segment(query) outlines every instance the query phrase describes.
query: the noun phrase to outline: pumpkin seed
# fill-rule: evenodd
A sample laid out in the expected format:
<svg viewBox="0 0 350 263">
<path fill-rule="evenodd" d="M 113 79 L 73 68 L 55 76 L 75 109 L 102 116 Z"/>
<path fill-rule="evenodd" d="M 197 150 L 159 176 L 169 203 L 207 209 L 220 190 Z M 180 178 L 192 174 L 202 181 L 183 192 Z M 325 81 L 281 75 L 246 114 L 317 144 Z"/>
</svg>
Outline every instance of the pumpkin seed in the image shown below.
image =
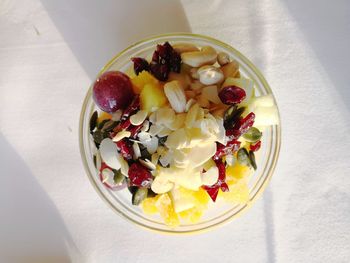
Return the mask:
<svg viewBox="0 0 350 263">
<path fill-rule="evenodd" d="M 96 112 L 95 110 L 90 119 L 89 125 L 90 123 L 90 133 L 94 132 L 92 131 L 96 128 L 98 116 L 97 110 Z"/>
<path fill-rule="evenodd" d="M 249 166 L 250 168 L 251 164 L 251 163 L 248 152 L 245 148 L 240 148 L 237 153 L 237 161 L 242 165 Z"/>
<path fill-rule="evenodd" d="M 113 173 L 114 173 L 114 177 L 113 177 L 115 185 L 116 184 L 121 184 L 124 180 L 125 178 L 123 174 L 122 174 L 120 169 L 118 170 L 112 169 Z"/>
<path fill-rule="evenodd" d="M 147 188 L 143 188 L 141 187 L 137 189 L 132 196 L 132 204 L 134 205 L 138 205 L 146 198 L 148 193 L 148 189 Z"/>
<path fill-rule="evenodd" d="M 102 121 L 98 124 L 97 128 L 101 130 L 105 124 L 106 123 L 110 121 L 109 119 L 106 119 Z"/>
<path fill-rule="evenodd" d="M 257 163 L 256 165 L 255 155 L 253 151 L 249 151 L 249 158 L 251 165 L 254 169 L 255 171 L 257 168 Z"/>
<path fill-rule="evenodd" d="M 101 143 L 103 139 L 105 139 L 108 135 L 107 133 L 100 130 L 96 130 L 93 134 L 93 138 L 97 147 L 98 148 L 99 148 L 99 144 Z"/>
<path fill-rule="evenodd" d="M 247 140 L 249 142 L 250 142 L 254 143 L 260 140 L 262 136 L 262 132 L 260 132 L 257 128 L 253 127 L 251 127 L 244 135 L 243 133 L 243 138 Z"/>
<path fill-rule="evenodd" d="M 161 146 L 165 146 L 165 143 L 168 137 L 169 136 L 163 136 L 165 137 L 160 137 L 158 141 L 159 145 Z"/>
<path fill-rule="evenodd" d="M 225 126 L 232 126 L 233 122 L 235 122 L 241 115 L 245 110 L 245 107 L 242 107 L 238 108 L 237 105 L 233 105 L 226 110 L 224 114 L 224 120 Z"/>
<path fill-rule="evenodd" d="M 108 132 L 113 130 L 118 124 L 118 122 L 111 120 L 110 120 L 106 122 L 103 126 L 101 130 Z"/>
</svg>

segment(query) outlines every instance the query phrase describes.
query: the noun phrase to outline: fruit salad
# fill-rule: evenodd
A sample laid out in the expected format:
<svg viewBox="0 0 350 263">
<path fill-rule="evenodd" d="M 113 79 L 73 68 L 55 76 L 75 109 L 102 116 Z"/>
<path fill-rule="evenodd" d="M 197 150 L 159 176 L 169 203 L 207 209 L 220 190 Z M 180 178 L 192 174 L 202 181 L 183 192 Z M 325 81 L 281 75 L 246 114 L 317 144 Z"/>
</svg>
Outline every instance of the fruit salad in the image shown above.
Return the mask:
<svg viewBox="0 0 350 263">
<path fill-rule="evenodd" d="M 130 202 L 141 209 L 147 215 L 158 214 L 170 228 L 182 224 L 199 222 L 209 205 L 217 205 L 222 201 L 243 205 L 249 201 L 249 192 L 248 185 L 249 178 L 258 167 L 255 157 L 261 146 L 264 127 L 278 123 L 277 109 L 271 95 L 256 97 L 254 89 L 254 81 L 241 76 L 238 62 L 234 60 L 225 52 L 217 52 L 212 46 L 197 46 L 190 43 L 172 44 L 165 42 L 156 46 L 150 60 L 143 57 L 130 57 L 132 69 L 125 72 L 117 71 L 108 71 L 99 76 L 93 85 L 93 99 L 99 110 L 94 112 L 90 119 L 90 128 L 91 138 L 96 147 L 94 162 L 100 181 L 111 191 L 130 191 Z"/>
</svg>

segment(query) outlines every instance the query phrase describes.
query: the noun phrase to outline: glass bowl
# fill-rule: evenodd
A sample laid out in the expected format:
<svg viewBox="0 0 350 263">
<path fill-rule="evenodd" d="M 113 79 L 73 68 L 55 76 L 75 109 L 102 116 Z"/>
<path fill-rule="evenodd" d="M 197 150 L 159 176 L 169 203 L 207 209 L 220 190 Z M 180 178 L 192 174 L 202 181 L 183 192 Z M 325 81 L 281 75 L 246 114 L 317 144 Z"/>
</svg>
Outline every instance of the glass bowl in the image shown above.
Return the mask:
<svg viewBox="0 0 350 263">
<path fill-rule="evenodd" d="M 228 222 L 242 213 L 247 210 L 264 190 L 272 175 L 278 158 L 280 146 L 281 134 L 280 125 L 275 125 L 267 127 L 264 131 L 262 142 L 262 147 L 257 156 L 257 164 L 258 168 L 250 178 L 248 183 L 249 189 L 249 202 L 243 205 L 234 205 L 219 201 L 209 206 L 200 222 L 192 224 L 182 224 L 175 228 L 170 228 L 164 224 L 160 216 L 149 216 L 144 214 L 140 207 L 131 205 L 131 195 L 127 189 L 119 191 L 113 191 L 105 187 L 101 182 L 93 162 L 94 144 L 90 137 L 89 128 L 89 120 L 91 115 L 96 108 L 92 98 L 92 86 L 90 86 L 83 104 L 80 119 L 79 137 L 81 157 L 88 177 L 95 189 L 104 201 L 118 214 L 129 221 L 147 229 L 163 233 L 178 234 L 192 233 L 209 230 Z M 156 44 L 168 41 L 172 44 L 184 42 L 189 42 L 199 46 L 209 45 L 215 48 L 218 52 L 223 51 L 239 62 L 241 75 L 254 81 L 256 96 L 272 94 L 270 87 L 258 69 L 245 57 L 233 47 L 218 40 L 205 36 L 194 34 L 177 33 L 158 36 L 143 40 L 132 45 L 118 54 L 108 62 L 98 74 L 96 78 L 106 71 L 112 70 L 127 71 L 131 66 L 130 57 L 150 57 L 150 54 L 154 51 Z"/>
</svg>

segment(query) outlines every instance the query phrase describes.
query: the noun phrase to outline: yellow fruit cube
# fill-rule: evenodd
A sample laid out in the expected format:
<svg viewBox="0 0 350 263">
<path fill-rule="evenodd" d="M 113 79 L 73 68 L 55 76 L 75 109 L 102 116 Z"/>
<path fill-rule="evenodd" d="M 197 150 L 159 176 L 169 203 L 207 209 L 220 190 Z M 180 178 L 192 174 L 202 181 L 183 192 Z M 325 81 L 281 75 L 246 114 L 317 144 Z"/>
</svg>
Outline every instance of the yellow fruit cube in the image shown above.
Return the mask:
<svg viewBox="0 0 350 263">
<path fill-rule="evenodd" d="M 150 112 L 155 106 L 155 108 L 159 108 L 165 105 L 167 101 L 167 99 L 165 95 L 163 90 L 160 85 L 150 84 L 146 84 L 143 88 L 140 95 L 140 99 L 141 109 Z"/>
<path fill-rule="evenodd" d="M 141 203 L 141 207 L 144 213 L 150 215 L 158 213 L 158 209 L 156 205 L 157 199 L 158 201 L 159 196 L 157 194 L 157 196 L 149 198 L 147 198 Z"/>
<path fill-rule="evenodd" d="M 97 123 L 101 123 L 102 121 L 111 119 L 112 117 L 112 115 L 106 112 L 101 112 L 98 117 Z"/>
<path fill-rule="evenodd" d="M 158 208 L 160 215 L 163 219 L 166 225 L 170 226 L 171 227 L 175 227 L 179 225 L 180 223 L 178 216 L 175 212 L 173 207 L 172 202 L 168 194 L 161 194 L 156 202 L 156 207 Z"/>
<path fill-rule="evenodd" d="M 226 169 L 226 183 L 230 186 L 236 183 L 242 179 L 248 177 L 251 171 L 249 167 L 242 165 L 241 165 L 237 162 L 232 166 L 228 166 Z"/>
<path fill-rule="evenodd" d="M 249 200 L 249 190 L 247 185 L 246 180 L 243 179 L 238 182 L 234 184 L 229 186 L 229 192 L 222 192 L 220 191 L 219 193 L 223 198 L 226 201 L 231 203 L 246 204 Z"/>
<path fill-rule="evenodd" d="M 179 213 L 179 216 L 184 219 L 192 223 L 198 223 L 201 218 L 203 213 L 204 212 L 196 207 L 194 207 L 189 209 L 188 209 Z"/>
<path fill-rule="evenodd" d="M 131 81 L 133 85 L 133 89 L 136 94 L 140 94 L 142 90 L 146 84 L 152 84 L 156 86 L 159 86 L 160 84 L 158 80 L 152 75 L 148 72 L 147 71 L 143 71 L 136 76 L 131 79 Z"/>
<path fill-rule="evenodd" d="M 203 209 L 205 209 L 206 208 L 208 203 L 210 199 L 208 194 L 207 193 L 204 189 L 200 188 L 199 190 L 194 192 L 193 194 L 195 198 L 196 202 L 196 207 Z"/>
</svg>

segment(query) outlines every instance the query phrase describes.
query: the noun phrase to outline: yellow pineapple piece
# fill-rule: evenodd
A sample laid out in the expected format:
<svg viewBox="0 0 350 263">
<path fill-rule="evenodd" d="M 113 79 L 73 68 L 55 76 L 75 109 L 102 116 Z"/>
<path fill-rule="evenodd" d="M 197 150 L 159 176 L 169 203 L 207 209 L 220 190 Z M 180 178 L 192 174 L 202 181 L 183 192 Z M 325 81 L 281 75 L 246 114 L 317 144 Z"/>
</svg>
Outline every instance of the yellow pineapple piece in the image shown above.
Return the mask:
<svg viewBox="0 0 350 263">
<path fill-rule="evenodd" d="M 140 94 L 142 91 L 142 90 L 146 84 L 152 84 L 156 86 L 160 86 L 160 82 L 152 75 L 148 72 L 147 71 L 143 71 L 136 76 L 131 79 L 131 81 L 133 85 L 133 89 L 136 94 Z"/>
<path fill-rule="evenodd" d="M 180 224 L 178 216 L 175 212 L 173 207 L 172 202 L 168 194 L 161 194 L 155 204 L 159 211 L 160 215 L 163 219 L 166 225 L 170 226 L 171 227 L 175 227 L 179 225 Z"/>
<path fill-rule="evenodd" d="M 188 209 L 179 213 L 179 216 L 184 219 L 192 223 L 197 223 L 201 219 L 203 212 L 204 211 L 197 208 L 198 207 L 195 207 Z"/>
<path fill-rule="evenodd" d="M 249 167 L 242 165 L 237 162 L 232 166 L 228 166 L 226 169 L 226 182 L 229 186 L 231 190 L 231 188 L 230 186 L 236 183 L 242 179 L 248 177 L 251 171 Z"/>
<path fill-rule="evenodd" d="M 103 112 L 103 111 L 99 114 L 98 118 L 97 123 L 101 123 L 102 121 L 111 119 L 112 117 L 112 115 L 106 112 Z"/>
<path fill-rule="evenodd" d="M 249 191 L 246 180 L 242 179 L 244 180 L 241 180 L 236 183 L 229 186 L 230 191 L 228 192 L 222 192 L 220 191 L 219 193 L 223 198 L 226 201 L 231 203 L 246 204 L 249 200 Z"/>
<path fill-rule="evenodd" d="M 167 99 L 165 95 L 163 90 L 160 85 L 152 84 L 146 84 L 143 88 L 140 95 L 140 99 L 141 109 L 150 112 L 155 106 L 155 108 L 159 108 L 165 105 L 167 101 Z"/>
<path fill-rule="evenodd" d="M 141 203 L 141 207 L 144 213 L 150 215 L 158 213 L 158 209 L 156 205 L 156 203 L 159 197 L 159 195 L 158 195 L 154 197 L 147 198 Z"/>
<path fill-rule="evenodd" d="M 200 188 L 199 190 L 194 192 L 193 194 L 195 198 L 196 202 L 196 207 L 203 209 L 207 208 L 207 205 L 210 199 L 209 195 L 207 193 L 204 189 Z"/>
</svg>

